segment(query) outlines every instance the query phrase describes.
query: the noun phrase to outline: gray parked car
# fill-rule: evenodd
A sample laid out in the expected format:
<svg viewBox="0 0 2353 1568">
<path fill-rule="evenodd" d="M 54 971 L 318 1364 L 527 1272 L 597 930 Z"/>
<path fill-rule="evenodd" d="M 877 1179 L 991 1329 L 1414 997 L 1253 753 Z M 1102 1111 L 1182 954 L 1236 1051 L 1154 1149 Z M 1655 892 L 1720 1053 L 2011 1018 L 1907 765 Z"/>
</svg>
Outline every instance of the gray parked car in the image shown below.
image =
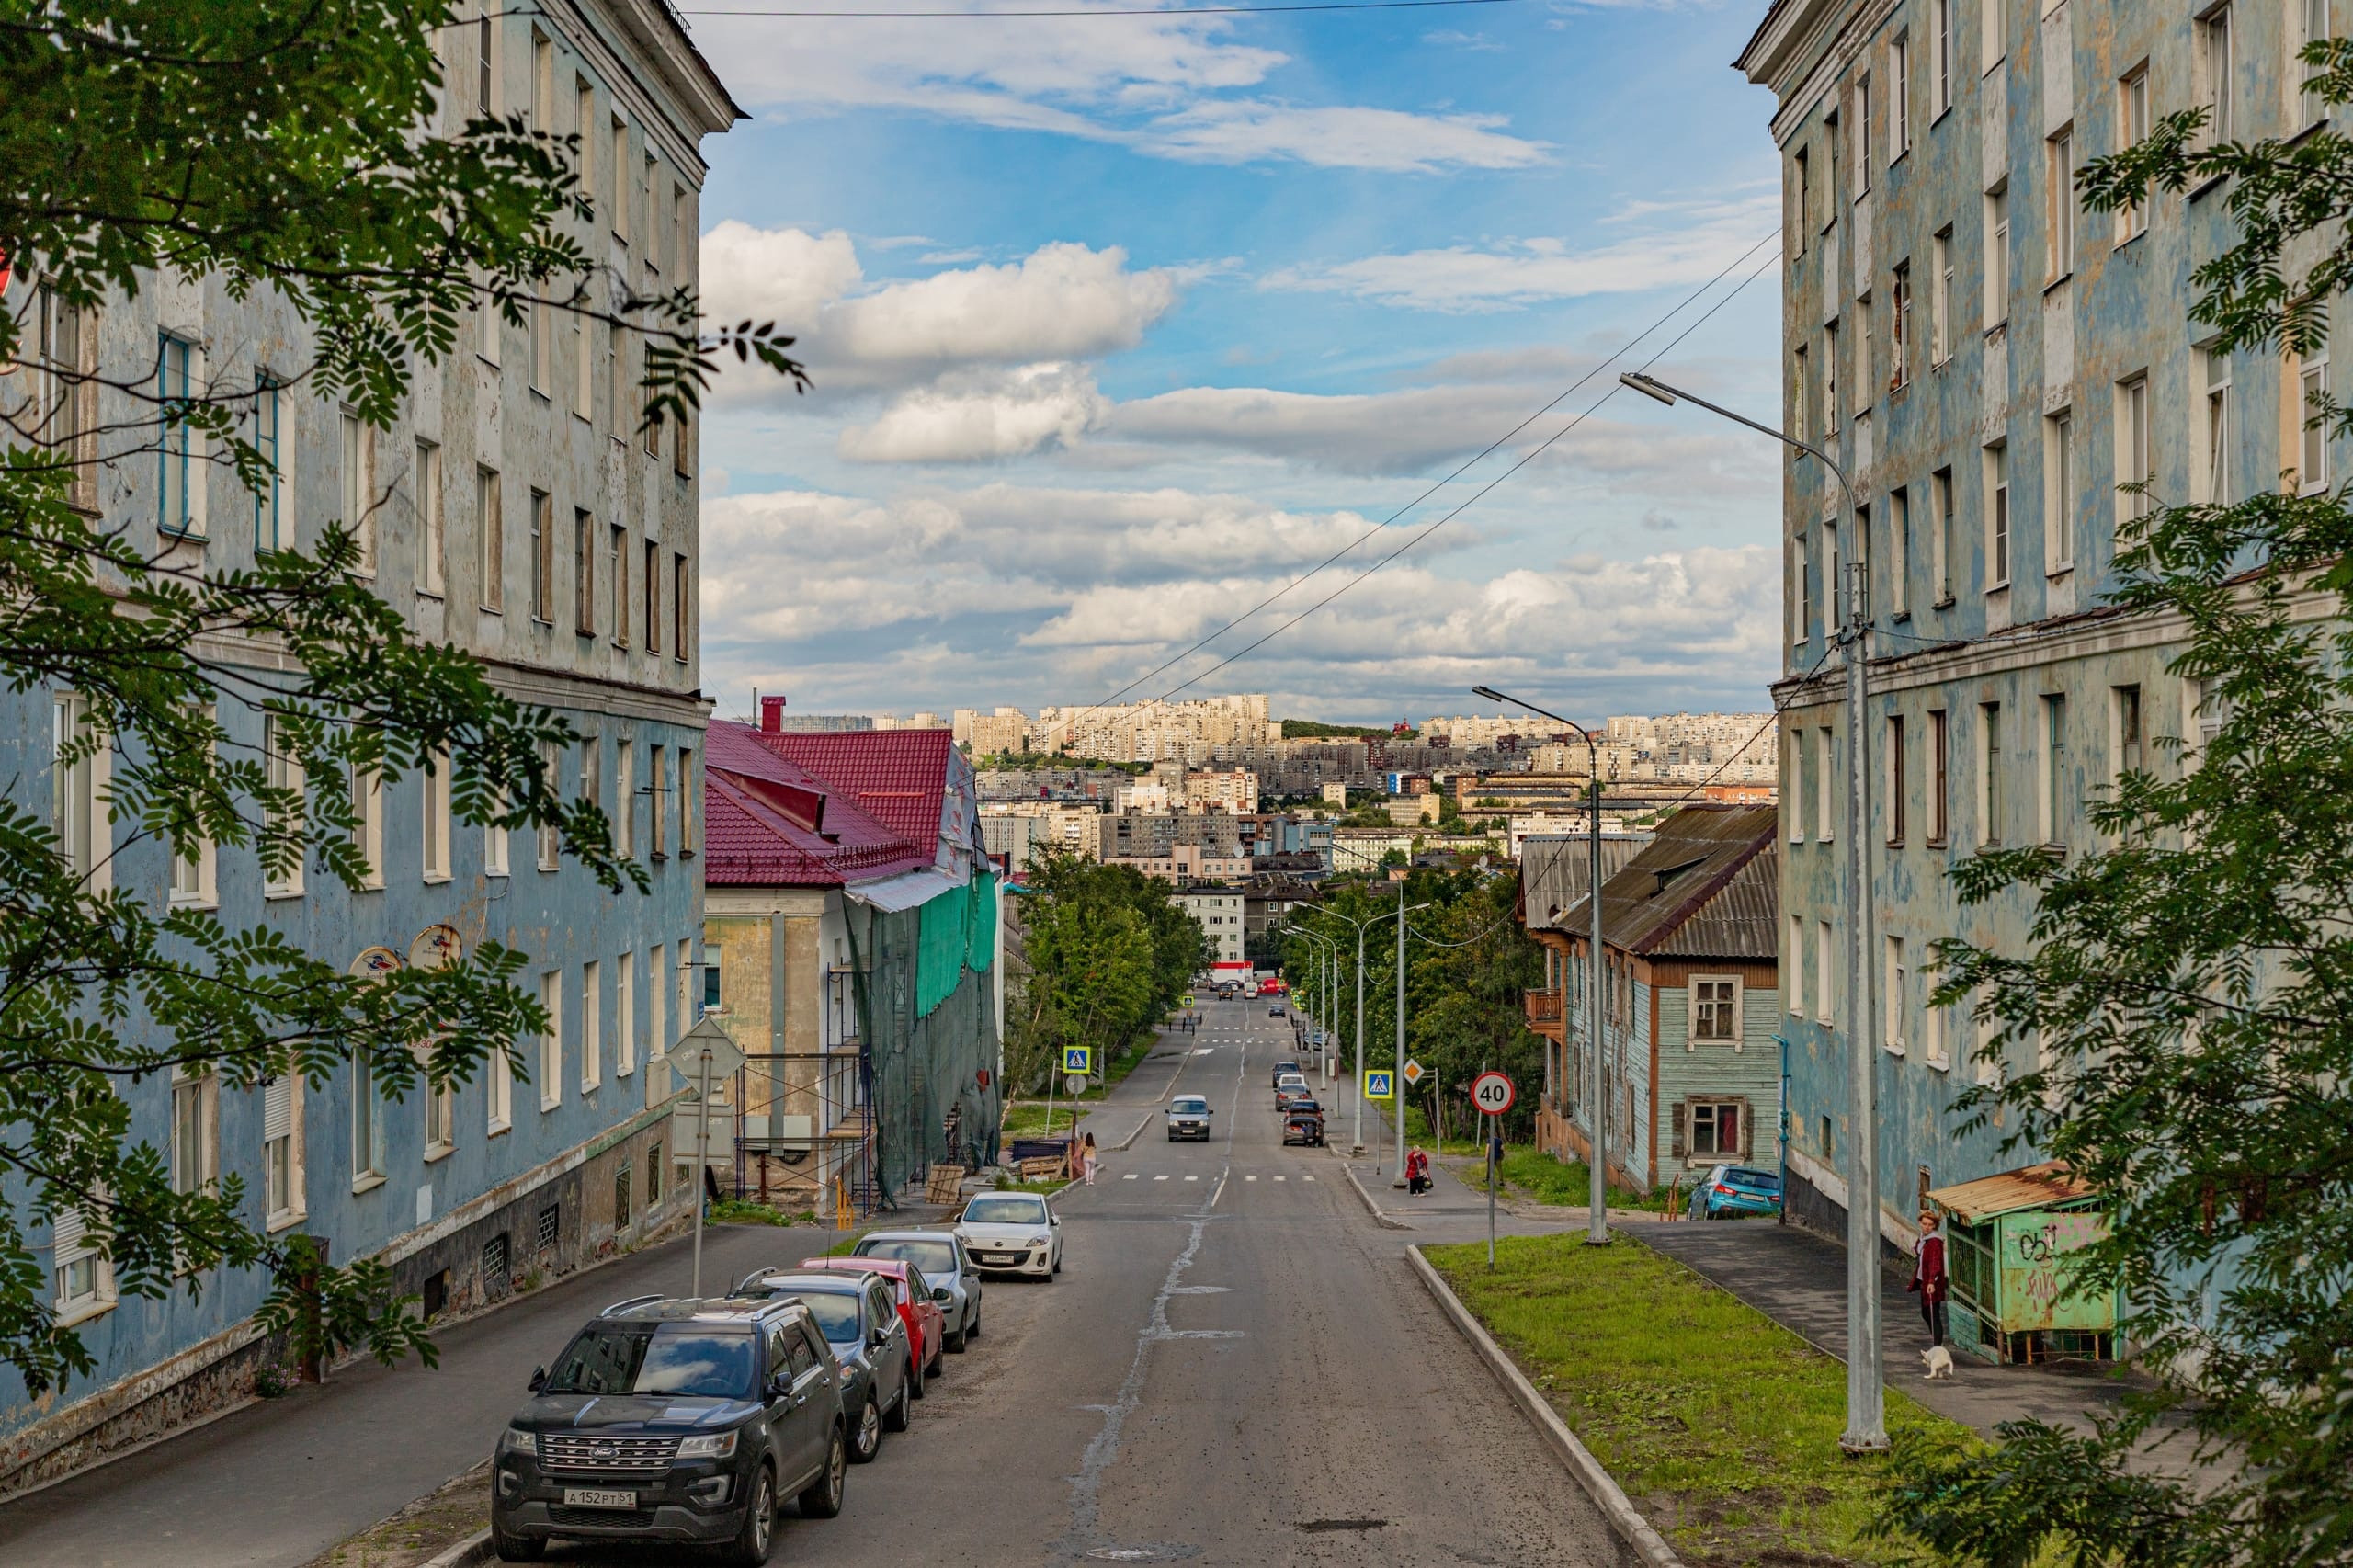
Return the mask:
<svg viewBox="0 0 2353 1568">
<path fill-rule="evenodd" d="M 874 1232 L 860 1239 L 852 1256 L 900 1259 L 915 1265 L 929 1283 L 945 1319 L 945 1349 L 961 1354 L 969 1339 L 979 1335 L 981 1328 L 982 1286 L 977 1266 L 959 1237 L 951 1232 L 926 1230 Z"/>
<path fill-rule="evenodd" d="M 740 1297 L 790 1297 L 805 1306 L 830 1346 L 842 1371 L 841 1403 L 847 1417 L 850 1461 L 864 1464 L 878 1456 L 884 1431 L 904 1432 L 909 1426 L 913 1396 L 912 1366 L 905 1329 L 887 1282 L 871 1276 L 763 1270 L 747 1277 L 735 1290 Z"/>
<path fill-rule="evenodd" d="M 1210 1119 L 1214 1114 L 1204 1096 L 1188 1096 L 1175 1098 L 1167 1108 L 1165 1118 L 1168 1141 L 1188 1140 L 1208 1142 L 1211 1136 Z"/>
</svg>

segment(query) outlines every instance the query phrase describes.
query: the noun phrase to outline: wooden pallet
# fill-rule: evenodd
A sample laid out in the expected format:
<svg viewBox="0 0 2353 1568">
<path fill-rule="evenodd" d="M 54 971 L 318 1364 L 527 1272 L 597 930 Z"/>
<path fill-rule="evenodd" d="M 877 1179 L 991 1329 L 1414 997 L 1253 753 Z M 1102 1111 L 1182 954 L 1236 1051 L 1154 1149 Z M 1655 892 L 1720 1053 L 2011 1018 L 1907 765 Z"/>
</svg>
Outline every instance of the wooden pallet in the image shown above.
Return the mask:
<svg viewBox="0 0 2353 1568">
<path fill-rule="evenodd" d="M 931 1204 L 953 1204 L 961 1196 L 964 1172 L 960 1165 L 942 1162 L 930 1166 L 926 1180 L 925 1200 Z"/>
</svg>

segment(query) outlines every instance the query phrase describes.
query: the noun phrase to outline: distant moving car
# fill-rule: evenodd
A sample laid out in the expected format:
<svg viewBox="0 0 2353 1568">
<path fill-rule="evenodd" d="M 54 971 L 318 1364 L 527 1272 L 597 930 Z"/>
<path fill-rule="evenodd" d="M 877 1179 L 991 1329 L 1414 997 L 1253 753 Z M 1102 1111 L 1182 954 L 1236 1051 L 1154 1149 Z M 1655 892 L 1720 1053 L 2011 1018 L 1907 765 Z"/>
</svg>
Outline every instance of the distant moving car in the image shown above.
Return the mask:
<svg viewBox="0 0 2353 1568">
<path fill-rule="evenodd" d="M 970 1199 L 955 1223 L 955 1233 L 976 1265 L 984 1271 L 1029 1275 L 1050 1279 L 1061 1270 L 1062 1256 L 1058 1217 L 1042 1195 L 1032 1193 L 980 1194 Z"/>
<path fill-rule="evenodd" d="M 950 1353 L 962 1353 L 969 1338 L 980 1335 L 982 1289 L 979 1272 L 954 1233 L 927 1230 L 871 1232 L 858 1241 L 851 1256 L 860 1258 L 875 1257 L 903 1259 L 918 1267 L 934 1287 L 934 1300 L 938 1301 L 946 1319 L 945 1346 Z"/>
<path fill-rule="evenodd" d="M 639 1300 L 618 1303 L 582 1327 L 550 1369 L 533 1371 L 530 1398 L 501 1435 L 493 1458 L 491 1549 L 504 1562 L 537 1562 L 551 1540 L 658 1541 L 720 1546 L 729 1562 L 757 1567 L 771 1555 L 776 1514 L 784 1496 L 797 1493 L 804 1517 L 831 1518 L 841 1510 L 847 1452 L 837 1362 L 807 1307 L 796 1300 Z"/>
<path fill-rule="evenodd" d="M 1207 1142 L 1210 1138 L 1210 1119 L 1214 1114 L 1203 1096 L 1177 1096 L 1167 1108 L 1165 1118 L 1168 1141 L 1187 1140 Z"/>
<path fill-rule="evenodd" d="M 1280 1108 L 1286 1097 L 1286 1090 L 1295 1091 L 1302 1097 L 1311 1096 L 1312 1090 L 1304 1075 L 1295 1071 L 1279 1076 L 1277 1081 L 1275 1094 L 1277 1108 Z"/>
<path fill-rule="evenodd" d="M 1302 1065 L 1294 1060 L 1285 1059 L 1274 1063 L 1270 1078 L 1270 1085 L 1279 1085 L 1286 1075 L 1302 1075 Z"/>
<path fill-rule="evenodd" d="M 925 1398 L 927 1380 L 939 1374 L 944 1367 L 945 1313 L 932 1294 L 932 1287 L 916 1266 L 901 1260 L 827 1256 L 802 1259 L 799 1269 L 876 1276 L 891 1282 L 894 1304 L 908 1332 L 910 1356 L 914 1369 L 909 1381 L 914 1399 Z"/>
<path fill-rule="evenodd" d="M 1777 1173 L 1722 1163 L 1710 1168 L 1694 1188 L 1688 1210 L 1690 1219 L 1710 1220 L 1733 1216 L 1779 1213 L 1782 1203 L 1781 1181 Z"/>
<path fill-rule="evenodd" d="M 1283 1129 L 1282 1142 L 1287 1145 L 1296 1143 L 1311 1146 L 1322 1146 L 1324 1142 L 1324 1119 L 1319 1103 L 1310 1098 L 1292 1101 L 1283 1112 Z"/>
<path fill-rule="evenodd" d="M 1286 1114 L 1302 1104 L 1315 1105 L 1313 1091 L 1304 1085 L 1286 1085 L 1276 1092 L 1276 1108 L 1279 1114 Z"/>
<path fill-rule="evenodd" d="M 913 1363 L 907 1346 L 908 1329 L 897 1312 L 891 1282 L 879 1275 L 810 1271 L 774 1275 L 754 1274 L 736 1287 L 736 1295 L 747 1297 L 791 1297 L 807 1307 L 834 1353 L 843 1373 L 842 1403 L 847 1414 L 851 1462 L 868 1463 L 878 1456 L 884 1432 L 905 1432 L 911 1420 Z"/>
<path fill-rule="evenodd" d="M 1287 1017 L 1286 1009 L 1279 1004 L 1270 1007 L 1268 1011 L 1269 1017 L 1279 1018 Z"/>
</svg>

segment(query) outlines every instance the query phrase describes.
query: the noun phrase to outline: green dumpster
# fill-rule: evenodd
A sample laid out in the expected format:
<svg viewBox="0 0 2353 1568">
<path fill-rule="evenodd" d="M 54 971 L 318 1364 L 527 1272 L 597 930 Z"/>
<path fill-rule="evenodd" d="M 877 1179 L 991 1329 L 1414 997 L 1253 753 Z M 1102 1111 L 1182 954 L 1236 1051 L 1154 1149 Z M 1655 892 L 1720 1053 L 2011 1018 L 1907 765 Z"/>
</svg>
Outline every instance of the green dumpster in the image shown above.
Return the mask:
<svg viewBox="0 0 2353 1568">
<path fill-rule="evenodd" d="M 1947 1320 L 1955 1349 L 1989 1360 L 2027 1364 L 2059 1358 L 2113 1360 L 2120 1295 L 2115 1289 L 2088 1288 L 2073 1271 L 2071 1257 L 2106 1237 L 2105 1199 L 2053 1161 L 1929 1191 L 1926 1200 L 1942 1218 L 1951 1290 Z"/>
</svg>

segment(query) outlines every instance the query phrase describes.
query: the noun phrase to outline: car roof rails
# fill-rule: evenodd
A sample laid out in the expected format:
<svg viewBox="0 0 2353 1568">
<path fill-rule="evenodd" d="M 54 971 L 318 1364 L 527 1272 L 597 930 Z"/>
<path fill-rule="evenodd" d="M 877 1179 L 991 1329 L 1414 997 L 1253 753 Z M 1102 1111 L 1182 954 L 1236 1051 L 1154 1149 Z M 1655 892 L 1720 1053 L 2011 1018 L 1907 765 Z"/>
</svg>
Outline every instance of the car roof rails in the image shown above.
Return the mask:
<svg viewBox="0 0 2353 1568">
<path fill-rule="evenodd" d="M 668 1298 L 657 1292 L 627 1298 L 614 1302 L 603 1309 L 598 1316 L 609 1316 L 627 1311 L 662 1301 Z"/>
<path fill-rule="evenodd" d="M 756 1268 L 743 1276 L 733 1289 L 733 1293 L 740 1294 L 757 1282 L 770 1276 L 800 1271 L 790 1266 L 780 1262 Z"/>
</svg>

